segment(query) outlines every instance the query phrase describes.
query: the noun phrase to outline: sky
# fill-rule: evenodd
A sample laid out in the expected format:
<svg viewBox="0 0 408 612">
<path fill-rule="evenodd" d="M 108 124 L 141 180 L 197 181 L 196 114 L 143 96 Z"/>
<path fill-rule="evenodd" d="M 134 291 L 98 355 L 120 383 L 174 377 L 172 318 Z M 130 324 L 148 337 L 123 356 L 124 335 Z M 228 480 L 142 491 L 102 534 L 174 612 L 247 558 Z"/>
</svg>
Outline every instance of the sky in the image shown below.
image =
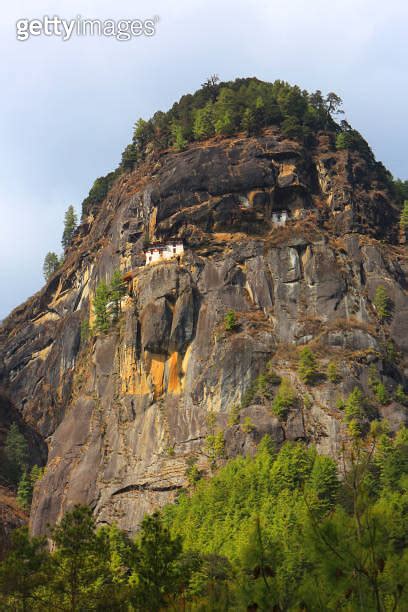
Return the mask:
<svg viewBox="0 0 408 612">
<path fill-rule="evenodd" d="M 376 155 L 396 177 L 408 178 L 406 103 L 408 96 L 408 38 L 406 34 L 408 7 L 406 0 L 278 0 L 114 0 L 60 0 L 56 1 L 16 0 L 7 7 L 3 3 L 0 30 L 0 320 L 43 285 L 42 266 L 45 254 L 50 250 L 59 252 L 65 210 L 71 203 L 80 214 L 80 206 L 95 178 L 117 167 L 123 149 L 130 142 L 134 123 L 140 117 L 148 118 L 157 110 L 166 110 L 184 93 L 195 91 L 210 74 L 217 73 L 223 81 L 250 75 L 269 81 L 282 79 L 308 90 L 334 91 L 342 97 L 347 120 L 365 136 Z M 56 36 L 34 36 L 25 41 L 16 40 L 16 21 L 23 18 L 42 19 L 46 15 L 69 19 L 79 17 L 93 19 L 149 19 L 157 16 L 155 36 L 141 36 L 128 41 L 118 41 L 112 37 L 72 36 L 67 42 Z"/>
</svg>

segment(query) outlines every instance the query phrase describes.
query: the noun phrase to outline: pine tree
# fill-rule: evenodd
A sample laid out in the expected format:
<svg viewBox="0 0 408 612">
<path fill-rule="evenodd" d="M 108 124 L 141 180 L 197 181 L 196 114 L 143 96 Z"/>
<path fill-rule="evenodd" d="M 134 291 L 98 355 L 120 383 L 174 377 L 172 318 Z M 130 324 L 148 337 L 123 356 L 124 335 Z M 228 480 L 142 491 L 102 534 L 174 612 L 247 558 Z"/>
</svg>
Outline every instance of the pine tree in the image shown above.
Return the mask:
<svg viewBox="0 0 408 612">
<path fill-rule="evenodd" d="M 318 374 L 318 370 L 315 356 L 309 347 L 305 347 L 300 351 L 298 371 L 301 379 L 305 384 L 309 385 L 313 384 L 316 380 Z"/>
<path fill-rule="evenodd" d="M 76 505 L 73 510 L 67 513 L 56 527 L 52 531 L 52 536 L 56 549 L 52 559 L 53 565 L 53 578 L 51 586 L 58 604 L 55 608 L 74 611 L 78 610 L 115 609 L 106 607 L 98 607 L 97 602 L 104 597 L 103 589 L 110 583 L 109 548 L 107 538 L 98 538 L 95 532 L 95 521 L 90 508 Z"/>
<path fill-rule="evenodd" d="M 183 134 L 183 130 L 181 125 L 177 123 L 173 123 L 171 127 L 172 143 L 176 151 L 180 151 L 184 150 L 187 144 L 187 140 L 185 138 Z"/>
<path fill-rule="evenodd" d="M 405 200 L 403 206 L 400 217 L 400 227 L 403 232 L 406 232 L 408 228 L 408 200 Z"/>
<path fill-rule="evenodd" d="M 135 567 L 137 578 L 137 584 L 134 591 L 133 601 L 136 605 L 136 609 L 159 610 L 166 608 L 170 597 L 178 592 L 180 582 L 182 578 L 178 562 L 182 553 L 181 537 L 172 538 L 167 527 L 163 525 L 162 519 L 157 512 L 150 516 L 146 516 L 142 522 L 140 534 L 137 544 L 136 562 Z"/>
<path fill-rule="evenodd" d="M 390 312 L 390 301 L 388 295 L 384 286 L 383 285 L 379 285 L 376 290 L 374 295 L 373 304 L 377 313 L 379 320 L 383 321 L 390 317 L 391 313 Z"/>
<path fill-rule="evenodd" d="M 18 610 L 24 612 L 43 609 L 53 609 L 51 602 L 49 607 L 43 598 L 42 600 L 43 605 L 39 606 L 38 589 L 44 592 L 44 588 L 48 582 L 50 574 L 50 556 L 45 545 L 45 538 L 29 538 L 28 527 L 23 527 L 12 532 L 12 544 L 11 549 L 5 560 L 0 565 L 0 605 L 2 610 Z"/>
<path fill-rule="evenodd" d="M 285 378 L 282 378 L 281 382 L 276 395 L 272 403 L 272 411 L 278 418 L 283 419 L 286 417 L 288 410 L 296 405 L 297 399 L 296 393 L 291 384 L 289 379 Z"/>
<path fill-rule="evenodd" d="M 95 324 L 97 331 L 102 332 L 108 332 L 110 325 L 110 316 L 108 310 L 108 305 L 110 297 L 110 294 L 108 286 L 105 282 L 101 281 L 96 288 L 94 302 Z"/>
<path fill-rule="evenodd" d="M 28 444 L 23 435 L 20 431 L 16 423 L 12 423 L 6 437 L 5 446 L 5 457 L 7 462 L 6 469 L 6 474 L 12 484 L 17 484 L 18 483 L 28 462 Z"/>
<path fill-rule="evenodd" d="M 70 246 L 72 239 L 74 233 L 77 226 L 77 216 L 75 212 L 74 208 L 71 204 L 67 210 L 65 214 L 64 221 L 64 229 L 62 238 L 61 242 L 64 249 L 65 250 Z"/>
<path fill-rule="evenodd" d="M 59 258 L 55 252 L 48 252 L 45 257 L 43 267 L 43 276 L 47 282 L 54 272 L 59 268 L 60 264 Z"/>
<path fill-rule="evenodd" d="M 123 280 L 121 272 L 117 269 L 113 274 L 109 286 L 109 298 L 112 305 L 112 313 L 114 320 L 118 319 L 120 312 L 120 306 L 122 297 L 125 295 L 126 290 L 126 286 Z"/>
<path fill-rule="evenodd" d="M 354 437 L 358 436 L 361 432 L 362 428 L 362 424 L 366 417 L 366 403 L 364 395 L 360 388 L 355 387 L 348 397 L 345 403 L 345 419 L 349 427 L 349 433 Z"/>
<path fill-rule="evenodd" d="M 26 469 L 24 469 L 22 476 L 18 484 L 17 495 L 17 500 L 21 508 L 25 510 L 29 510 L 31 503 L 32 499 L 33 487 L 31 479 L 28 474 Z"/>
<path fill-rule="evenodd" d="M 193 129 L 194 136 L 196 140 L 204 139 L 211 137 L 214 133 L 215 129 L 214 124 L 214 106 L 210 100 L 203 108 L 197 110 L 195 114 Z"/>
<path fill-rule="evenodd" d="M 339 381 L 339 377 L 337 369 L 336 363 L 332 361 L 331 360 L 328 364 L 327 369 L 327 377 L 329 381 L 335 384 Z"/>
</svg>

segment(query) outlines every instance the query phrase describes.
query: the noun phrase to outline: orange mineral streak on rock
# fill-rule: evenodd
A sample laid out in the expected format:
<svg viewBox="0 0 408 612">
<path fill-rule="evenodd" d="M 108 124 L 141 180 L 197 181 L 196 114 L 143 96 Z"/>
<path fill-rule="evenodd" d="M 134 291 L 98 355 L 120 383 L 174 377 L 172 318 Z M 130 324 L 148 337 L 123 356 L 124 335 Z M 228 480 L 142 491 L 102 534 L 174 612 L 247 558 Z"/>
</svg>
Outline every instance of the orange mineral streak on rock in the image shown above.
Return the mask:
<svg viewBox="0 0 408 612">
<path fill-rule="evenodd" d="M 180 357 L 178 352 L 173 352 L 168 361 L 168 374 L 167 393 L 178 394 L 182 391 L 181 390 L 180 369 L 181 369 Z"/>
<path fill-rule="evenodd" d="M 151 357 L 150 372 L 150 376 L 154 389 L 154 397 L 157 398 L 163 394 L 164 390 L 164 376 L 166 361 L 165 355 L 152 354 Z"/>
<path fill-rule="evenodd" d="M 134 349 L 132 346 L 122 347 L 120 355 L 120 364 L 119 369 L 121 385 L 121 393 L 128 395 L 147 395 L 151 392 L 147 377 L 141 363 L 136 361 L 135 356 Z"/>
</svg>

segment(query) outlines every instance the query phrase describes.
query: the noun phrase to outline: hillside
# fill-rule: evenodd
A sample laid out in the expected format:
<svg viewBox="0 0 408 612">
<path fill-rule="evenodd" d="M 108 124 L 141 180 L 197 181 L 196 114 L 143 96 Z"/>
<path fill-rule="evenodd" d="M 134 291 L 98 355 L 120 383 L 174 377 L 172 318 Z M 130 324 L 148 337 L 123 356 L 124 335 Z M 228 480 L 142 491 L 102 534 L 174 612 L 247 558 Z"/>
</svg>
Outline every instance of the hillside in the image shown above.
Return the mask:
<svg viewBox="0 0 408 612">
<path fill-rule="evenodd" d="M 302 440 L 338 460 L 350 433 L 343 405 L 355 387 L 361 388 L 366 402 L 357 424 L 363 436 L 370 420 L 386 418 L 393 433 L 407 421 L 405 397 L 408 348 L 407 249 L 399 243 L 399 206 L 385 169 L 358 147 L 338 147 L 338 125 L 317 126 L 311 133 L 292 134 L 280 122 L 230 134 L 221 133 L 157 150 L 148 147 L 127 166 L 110 177 L 106 193 L 87 201 L 83 218 L 62 265 L 41 291 L 11 313 L 0 329 L 0 369 L 2 396 L 48 447 L 47 470 L 35 489 L 30 521 L 33 533 L 42 534 L 76 503 L 90 505 L 98 524 L 113 523 L 133 534 L 145 514 L 172 501 L 180 490 L 190 485 L 188 475 L 192 462 L 204 475 L 233 456 L 253 454 L 260 439 L 268 433 L 278 446 L 285 440 Z M 102 280 L 109 283 L 118 269 L 127 283 L 117 321 L 108 323 L 107 330 L 88 333 L 95 324 L 95 295 Z M 183 242 L 184 255 L 145 266 L 143 250 L 148 244 Z M 299 372 L 299 351 L 308 346 L 317 365 L 312 383 Z M 281 410 L 271 408 L 282 378 L 290 383 L 292 397 Z M 387 311 L 383 315 L 375 305 L 379 286 L 385 290 Z M 287 223 L 278 222 L 284 212 Z"/>
</svg>

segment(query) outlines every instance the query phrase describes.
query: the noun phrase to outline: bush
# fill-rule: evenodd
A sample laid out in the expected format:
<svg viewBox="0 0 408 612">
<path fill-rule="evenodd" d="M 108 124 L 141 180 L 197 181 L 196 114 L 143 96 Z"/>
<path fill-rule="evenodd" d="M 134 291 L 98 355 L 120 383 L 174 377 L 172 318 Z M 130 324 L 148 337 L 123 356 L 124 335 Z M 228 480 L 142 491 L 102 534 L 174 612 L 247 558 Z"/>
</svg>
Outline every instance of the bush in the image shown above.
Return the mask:
<svg viewBox="0 0 408 612">
<path fill-rule="evenodd" d="M 281 382 L 276 395 L 272 403 L 271 407 L 273 412 L 278 418 L 282 419 L 286 418 L 289 409 L 295 407 L 297 400 L 297 395 L 290 382 L 288 378 L 282 378 Z"/>
<path fill-rule="evenodd" d="M 241 426 L 241 430 L 245 433 L 249 434 L 250 433 L 254 430 L 254 425 L 250 417 L 248 416 L 246 416 Z"/>
<path fill-rule="evenodd" d="M 105 176 L 100 177 L 95 180 L 91 188 L 87 197 L 82 201 L 82 218 L 86 217 L 91 212 L 94 207 L 98 205 L 103 201 L 113 184 L 115 180 L 120 174 L 120 170 L 118 170 L 109 173 Z M 130 144 L 125 150 L 122 156 L 122 163 L 124 168 L 129 169 L 132 167 L 137 158 L 137 155 L 133 148 Z"/>
<path fill-rule="evenodd" d="M 226 314 L 224 320 L 224 326 L 226 331 L 233 331 L 238 325 L 235 312 L 233 310 L 229 310 Z"/>
</svg>

